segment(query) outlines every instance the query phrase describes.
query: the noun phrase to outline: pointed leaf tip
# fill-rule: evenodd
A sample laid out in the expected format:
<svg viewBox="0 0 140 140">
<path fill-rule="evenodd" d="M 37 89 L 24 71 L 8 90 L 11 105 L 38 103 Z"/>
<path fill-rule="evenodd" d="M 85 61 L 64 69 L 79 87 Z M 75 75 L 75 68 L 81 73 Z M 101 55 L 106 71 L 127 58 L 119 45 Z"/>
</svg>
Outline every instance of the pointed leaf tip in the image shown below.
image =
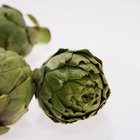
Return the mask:
<svg viewBox="0 0 140 140">
<path fill-rule="evenodd" d="M 33 15 L 29 14 L 27 15 L 30 20 L 34 23 L 36 27 L 40 27 L 39 23 L 35 17 Z"/>
</svg>

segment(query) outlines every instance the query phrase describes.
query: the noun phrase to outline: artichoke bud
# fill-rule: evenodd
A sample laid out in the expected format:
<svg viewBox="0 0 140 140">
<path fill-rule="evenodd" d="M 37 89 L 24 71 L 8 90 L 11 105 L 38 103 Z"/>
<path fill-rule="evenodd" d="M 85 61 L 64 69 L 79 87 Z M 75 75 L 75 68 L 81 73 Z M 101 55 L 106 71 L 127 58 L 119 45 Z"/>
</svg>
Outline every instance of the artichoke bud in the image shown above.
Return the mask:
<svg viewBox="0 0 140 140">
<path fill-rule="evenodd" d="M 35 89 L 32 76 L 32 72 L 29 65 L 26 63 L 24 59 L 15 52 L 11 51 L 5 51 L 4 49 L 0 48 L 0 134 L 4 134 L 4 133 L 8 132 L 9 128 L 6 126 L 12 124 L 19 120 L 24 114 L 28 110 L 28 106 L 31 100 L 34 93 Z"/>
<path fill-rule="evenodd" d="M 49 29 L 44 27 L 40 27 L 38 22 L 37 21 L 34 16 L 28 15 L 28 16 L 33 22 L 35 25 L 36 26 L 32 27 L 27 26 L 24 20 L 24 18 L 21 12 L 9 6 L 5 5 L 4 5 L 0 7 L 0 47 L 4 48 L 7 50 L 11 50 L 15 51 L 19 54 L 21 55 L 25 55 L 29 53 L 32 49 L 33 46 L 38 43 L 48 43 L 50 39 L 50 33 Z"/>
<path fill-rule="evenodd" d="M 50 117 L 53 121 L 57 122 L 66 123 L 72 123 L 78 120 L 82 120 L 92 116 L 96 115 L 99 109 L 103 107 L 107 100 L 110 94 L 110 89 L 104 74 L 103 69 L 102 61 L 91 53 L 90 51 L 86 49 L 82 50 L 74 51 L 66 49 L 61 49 L 52 56 L 52 57 L 45 62 L 41 68 L 36 70 L 34 76 L 34 81 L 36 82 L 37 90 L 37 96 L 40 106 L 44 111 L 46 115 Z M 44 79 L 38 82 L 38 79 Z M 42 68 L 44 69 L 42 72 Z"/>
</svg>

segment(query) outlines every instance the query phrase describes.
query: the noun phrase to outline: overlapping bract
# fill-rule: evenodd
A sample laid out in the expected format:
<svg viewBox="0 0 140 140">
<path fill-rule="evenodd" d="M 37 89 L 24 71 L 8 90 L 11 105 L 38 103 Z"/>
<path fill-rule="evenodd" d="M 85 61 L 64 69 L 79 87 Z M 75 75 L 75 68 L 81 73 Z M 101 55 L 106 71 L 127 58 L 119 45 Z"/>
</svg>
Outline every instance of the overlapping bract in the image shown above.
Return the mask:
<svg viewBox="0 0 140 140">
<path fill-rule="evenodd" d="M 40 27 L 38 22 L 37 21 L 33 16 L 29 15 L 28 17 L 34 22 L 35 26 L 36 27 L 31 27 L 27 26 L 24 20 L 22 13 L 21 13 L 17 10 L 11 7 L 4 5 L 1 7 L 0 8 L 0 47 L 2 47 L 6 49 L 7 50 L 11 50 L 15 51 L 19 54 L 21 55 L 25 55 L 29 53 L 34 45 L 38 43 L 48 43 L 50 39 L 50 33 L 48 29 L 44 27 Z"/>
<path fill-rule="evenodd" d="M 87 118 L 96 114 L 101 107 L 105 104 L 110 94 L 110 90 L 102 69 L 102 61 L 98 58 L 93 55 L 87 50 L 72 51 L 65 49 L 60 49 L 57 53 L 52 56 L 49 60 L 45 62 L 41 68 L 34 71 L 34 78 L 37 89 L 36 94 L 40 105 L 48 117 L 49 116 L 54 122 L 70 123 L 74 122 L 78 120 L 82 120 Z"/>
<path fill-rule="evenodd" d="M 12 51 L 5 51 L 4 49 L 0 48 L 0 134 L 6 133 L 9 129 L 6 125 L 10 125 L 14 123 L 26 112 L 31 99 L 34 93 L 34 85 L 32 77 L 32 72 L 29 66 L 21 56 L 20 56 L 16 53 Z"/>
</svg>

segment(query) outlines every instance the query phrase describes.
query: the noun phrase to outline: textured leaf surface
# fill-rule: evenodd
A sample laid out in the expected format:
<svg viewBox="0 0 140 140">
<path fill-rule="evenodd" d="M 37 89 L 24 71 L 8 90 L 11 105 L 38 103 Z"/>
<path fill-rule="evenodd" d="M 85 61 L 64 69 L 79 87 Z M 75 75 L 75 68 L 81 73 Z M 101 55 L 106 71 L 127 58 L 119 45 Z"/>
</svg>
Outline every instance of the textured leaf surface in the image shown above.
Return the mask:
<svg viewBox="0 0 140 140">
<path fill-rule="evenodd" d="M 8 105 L 9 101 L 9 99 L 8 95 L 3 94 L 3 95 L 0 96 L 0 114 L 5 110 Z"/>
<path fill-rule="evenodd" d="M 8 130 L 8 128 L 6 126 L 14 123 L 19 120 L 28 109 L 28 106 L 31 100 L 34 93 L 34 85 L 32 79 L 32 72 L 29 66 L 22 57 L 17 54 L 17 53 L 10 51 L 5 51 L 4 49 L 0 48 L 0 133 L 2 134 L 7 132 Z"/>
<path fill-rule="evenodd" d="M 35 81 L 37 88 L 37 96 L 40 105 L 43 109 L 46 114 L 55 122 L 70 123 L 88 118 L 90 116 L 96 115 L 98 111 L 106 102 L 110 94 L 110 89 L 108 85 L 107 81 L 103 73 L 102 62 L 100 59 L 93 55 L 87 49 L 77 51 L 73 51 L 65 49 L 61 49 L 52 56 L 49 60 L 45 62 L 40 70 L 39 69 L 35 71 Z M 42 78 L 41 82 L 37 82 L 39 78 Z M 44 69 L 45 69 L 42 74 L 42 68 Z M 44 77 L 41 76 L 44 75 Z"/>
</svg>

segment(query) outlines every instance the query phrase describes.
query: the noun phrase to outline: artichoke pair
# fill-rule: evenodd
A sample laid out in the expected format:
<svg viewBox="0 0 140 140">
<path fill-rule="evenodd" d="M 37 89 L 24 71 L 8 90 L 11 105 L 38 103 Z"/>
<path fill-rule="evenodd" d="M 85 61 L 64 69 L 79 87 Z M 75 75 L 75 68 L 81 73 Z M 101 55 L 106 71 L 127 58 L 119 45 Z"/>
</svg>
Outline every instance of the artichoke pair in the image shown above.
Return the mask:
<svg viewBox="0 0 140 140">
<path fill-rule="evenodd" d="M 78 120 L 82 120 L 92 116 L 96 115 L 99 109 L 103 107 L 107 100 L 110 94 L 110 89 L 107 82 L 103 72 L 102 65 L 102 61 L 87 50 L 71 51 L 67 49 L 61 49 L 57 52 L 48 60 L 44 63 L 40 69 L 36 69 L 32 72 L 29 65 L 25 62 L 23 58 L 16 53 L 12 51 L 5 51 L 4 49 L 0 49 L 0 134 L 6 133 L 10 129 L 6 126 L 14 123 L 26 112 L 33 95 L 35 94 L 39 102 L 40 107 L 44 110 L 45 114 L 49 117 L 55 122 L 68 123 L 72 123 Z"/>
<path fill-rule="evenodd" d="M 23 16 L 21 12 L 9 6 L 5 5 L 4 4 L 1 8 L 0 6 L 0 47 L 1 47 L 7 50 L 12 50 L 23 56 L 28 54 L 31 50 L 34 45 L 38 43 L 48 43 L 50 39 L 50 33 L 49 29 L 44 27 L 40 27 L 40 26 L 37 20 L 32 15 L 28 15 L 28 16 L 35 25 L 36 26 L 32 27 L 27 26 L 24 20 Z"/>
</svg>

